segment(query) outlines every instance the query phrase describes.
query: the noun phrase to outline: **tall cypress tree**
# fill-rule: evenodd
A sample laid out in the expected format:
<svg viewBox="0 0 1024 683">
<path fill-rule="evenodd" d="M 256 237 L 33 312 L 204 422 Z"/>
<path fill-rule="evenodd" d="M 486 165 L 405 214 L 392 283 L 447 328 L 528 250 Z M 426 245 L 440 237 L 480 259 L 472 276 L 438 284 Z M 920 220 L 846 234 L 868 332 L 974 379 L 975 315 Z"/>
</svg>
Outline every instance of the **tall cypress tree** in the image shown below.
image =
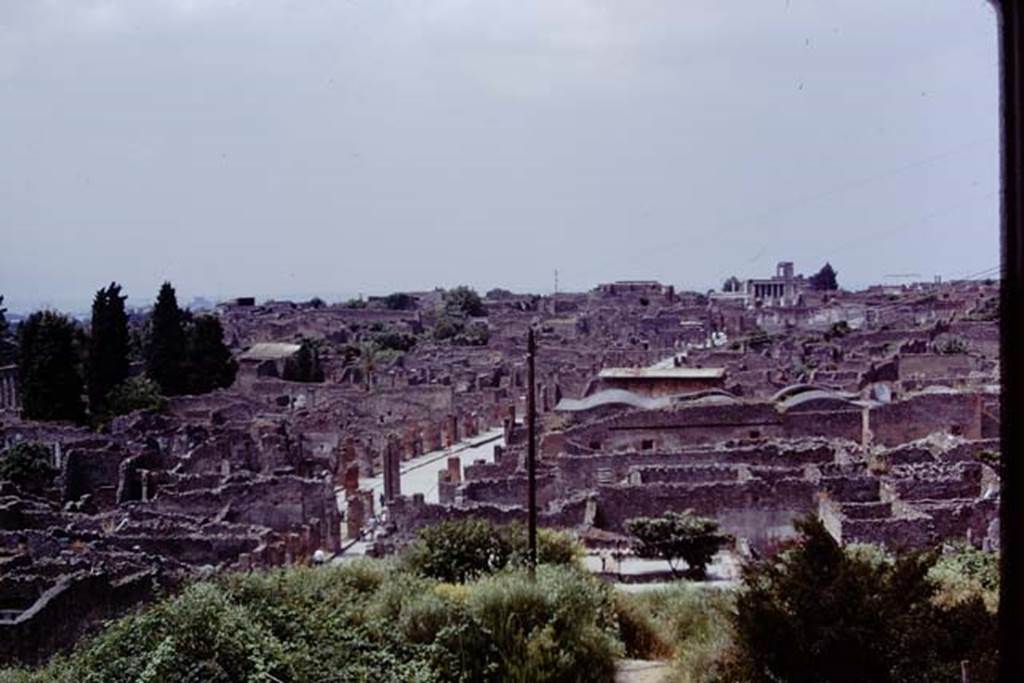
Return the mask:
<svg viewBox="0 0 1024 683">
<path fill-rule="evenodd" d="M 174 288 L 168 281 L 161 286 L 151 317 L 146 352 L 146 370 L 149 377 L 158 384 L 165 395 L 177 395 L 187 391 L 187 378 L 185 374 L 186 348 L 186 340 L 183 311 L 178 307 Z"/>
<path fill-rule="evenodd" d="M 225 388 L 231 385 L 234 381 L 237 370 L 237 364 L 223 340 L 223 329 L 218 318 L 211 315 L 197 316 L 190 328 L 188 336 L 188 392 L 195 394 L 207 393 L 217 388 Z"/>
<path fill-rule="evenodd" d="M 120 295 L 121 287 L 112 282 L 109 287 L 98 291 L 95 296 L 92 309 L 91 332 L 88 346 L 87 381 L 90 411 L 97 413 L 105 410 L 108 395 L 113 388 L 127 379 L 129 374 L 129 340 L 128 321 L 124 304 L 126 297 Z"/>
<path fill-rule="evenodd" d="M 80 421 L 84 420 L 85 408 L 82 399 L 83 384 L 79 370 L 79 355 L 75 345 L 76 325 L 68 318 L 56 312 L 44 311 L 31 314 L 19 327 L 18 360 L 19 389 L 23 416 L 29 419 Z"/>
</svg>

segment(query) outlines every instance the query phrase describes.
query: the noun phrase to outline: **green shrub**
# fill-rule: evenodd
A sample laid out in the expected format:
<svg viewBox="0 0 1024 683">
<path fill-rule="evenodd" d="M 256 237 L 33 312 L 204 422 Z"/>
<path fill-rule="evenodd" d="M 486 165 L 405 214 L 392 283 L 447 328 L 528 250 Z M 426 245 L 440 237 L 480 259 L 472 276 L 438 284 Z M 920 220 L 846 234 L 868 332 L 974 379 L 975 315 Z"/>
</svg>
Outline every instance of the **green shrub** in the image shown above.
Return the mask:
<svg viewBox="0 0 1024 683">
<path fill-rule="evenodd" d="M 943 607 L 953 607 L 967 603 L 975 599 L 981 599 L 988 610 L 993 613 L 997 612 L 999 601 L 999 558 L 995 553 L 985 552 L 968 545 L 957 545 L 948 553 L 943 555 L 928 572 L 928 579 L 935 583 L 938 588 L 934 598 L 936 604 Z"/>
<path fill-rule="evenodd" d="M 595 579 L 576 570 L 563 567 L 541 566 L 534 582 L 524 570 L 500 574 L 476 582 L 468 599 L 469 611 L 491 639 L 496 650 L 501 681 L 535 682 L 550 681 L 610 681 L 614 679 L 615 659 L 624 652 L 616 636 L 615 611 L 609 588 Z"/>
<path fill-rule="evenodd" d="M 748 565 L 744 573 L 745 586 L 738 596 L 733 622 L 736 645 L 730 661 L 756 681 L 797 680 L 834 681 L 918 681 L 957 680 L 961 660 L 970 661 L 973 681 L 995 680 L 996 620 L 977 596 L 949 608 L 936 604 L 937 583 L 927 578 L 936 559 L 932 554 L 912 553 L 889 559 L 877 553 L 845 552 L 816 519 L 799 520 L 800 542 L 773 557 Z"/>
<path fill-rule="evenodd" d="M 452 583 L 459 583 L 512 566 L 525 565 L 528 559 L 528 542 L 527 531 L 521 524 L 495 525 L 481 519 L 468 518 L 459 520 L 447 520 L 420 530 L 417 539 L 406 552 L 405 561 L 409 568 L 424 576 Z M 542 564 L 578 564 L 583 552 L 579 543 L 566 533 L 545 529 L 538 529 L 538 562 Z"/>
<path fill-rule="evenodd" d="M 620 639 L 624 646 L 625 656 L 634 659 L 664 659 L 670 657 L 673 651 L 672 646 L 664 637 L 665 629 L 655 619 L 643 603 L 631 594 L 617 592 L 614 599 Z"/>
<path fill-rule="evenodd" d="M 624 596 L 624 600 L 653 624 L 662 640 L 668 645 L 674 660 L 675 680 L 690 682 L 713 680 L 715 672 L 723 669 L 723 662 L 732 647 L 731 615 L 734 608 L 733 592 L 700 587 L 689 584 L 677 584 L 659 590 Z M 735 677 L 722 680 L 737 680 Z"/>
<path fill-rule="evenodd" d="M 0 481 L 7 480 L 24 489 L 32 491 L 37 491 L 43 489 L 51 483 L 57 471 L 50 463 L 52 456 L 50 448 L 40 442 L 22 442 L 9 447 L 0 454 Z"/>
<path fill-rule="evenodd" d="M 493 572 L 508 565 L 511 559 L 513 550 L 510 539 L 485 520 L 470 518 L 461 520 L 445 520 L 435 525 L 419 529 L 417 541 L 412 544 L 405 555 L 410 567 L 421 575 L 447 582 L 460 583 L 481 575 Z"/>
<path fill-rule="evenodd" d="M 109 624 L 96 638 L 81 643 L 75 653 L 38 671 L 11 670 L 0 673 L 0 681 L 49 683 L 165 681 L 388 681 L 417 683 L 527 681 L 612 681 L 615 659 L 622 654 L 610 588 L 571 567 L 541 566 L 534 581 L 524 569 L 508 570 L 468 584 L 446 584 L 402 571 L 387 562 L 368 561 L 342 566 L 285 569 L 230 575 L 190 586 L 177 596 Z"/>
<path fill-rule="evenodd" d="M 462 318 L 487 316 L 487 311 L 477 292 L 466 286 L 458 286 L 444 293 L 444 309 L 448 314 Z"/>
<path fill-rule="evenodd" d="M 442 314 L 438 319 L 434 326 L 433 335 L 434 339 L 441 341 L 454 338 L 461 334 L 465 329 L 465 324 L 462 318 L 447 314 Z"/>
<path fill-rule="evenodd" d="M 131 378 L 113 388 L 107 398 L 107 405 L 111 415 L 123 415 L 138 410 L 152 410 L 159 411 L 165 408 L 167 401 L 161 394 L 159 386 L 155 382 L 143 376 Z"/>
<path fill-rule="evenodd" d="M 188 587 L 177 597 L 160 603 L 140 614 L 127 617 L 115 622 L 70 661 L 67 671 L 73 679 L 87 683 L 169 681 L 269 681 L 271 676 L 284 680 L 295 678 L 288 664 L 285 645 L 243 607 L 231 601 L 220 588 L 207 582 Z"/>
</svg>

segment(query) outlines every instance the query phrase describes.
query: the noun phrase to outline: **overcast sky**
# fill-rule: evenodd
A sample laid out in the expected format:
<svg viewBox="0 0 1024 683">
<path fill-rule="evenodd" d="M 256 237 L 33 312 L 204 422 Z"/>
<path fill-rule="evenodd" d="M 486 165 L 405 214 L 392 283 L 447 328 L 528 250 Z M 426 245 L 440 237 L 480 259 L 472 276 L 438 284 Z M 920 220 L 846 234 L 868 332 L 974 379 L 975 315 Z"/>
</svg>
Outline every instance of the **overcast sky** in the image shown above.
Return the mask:
<svg viewBox="0 0 1024 683">
<path fill-rule="evenodd" d="M 14 311 L 44 305 L 83 311 L 97 288 L 116 278 L 137 302 L 152 299 L 161 280 L 173 280 L 184 303 L 194 296 L 337 297 L 461 284 L 549 292 L 557 268 L 562 289 L 582 290 L 611 279 L 653 278 L 702 291 L 728 277 L 771 275 L 777 260 L 791 260 L 808 275 L 829 259 L 848 287 L 893 280 L 892 274 L 963 276 L 998 266 L 998 106 L 995 16 L 985 0 L 277 0 L 1 0 L 0 5 L 0 292 Z"/>
</svg>

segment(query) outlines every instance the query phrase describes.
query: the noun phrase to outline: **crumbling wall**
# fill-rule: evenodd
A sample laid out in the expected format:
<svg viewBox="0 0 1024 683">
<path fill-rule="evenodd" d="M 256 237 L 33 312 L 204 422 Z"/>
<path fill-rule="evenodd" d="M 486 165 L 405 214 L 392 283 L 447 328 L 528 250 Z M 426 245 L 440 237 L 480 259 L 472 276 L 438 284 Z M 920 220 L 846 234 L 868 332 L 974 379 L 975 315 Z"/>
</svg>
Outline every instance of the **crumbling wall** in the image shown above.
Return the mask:
<svg viewBox="0 0 1024 683">
<path fill-rule="evenodd" d="M 895 446 L 919 439 L 936 432 L 949 433 L 971 439 L 981 439 L 981 403 L 979 395 L 966 393 L 935 393 L 917 395 L 901 401 L 872 407 L 869 412 L 869 430 L 874 442 L 888 446 Z"/>
</svg>

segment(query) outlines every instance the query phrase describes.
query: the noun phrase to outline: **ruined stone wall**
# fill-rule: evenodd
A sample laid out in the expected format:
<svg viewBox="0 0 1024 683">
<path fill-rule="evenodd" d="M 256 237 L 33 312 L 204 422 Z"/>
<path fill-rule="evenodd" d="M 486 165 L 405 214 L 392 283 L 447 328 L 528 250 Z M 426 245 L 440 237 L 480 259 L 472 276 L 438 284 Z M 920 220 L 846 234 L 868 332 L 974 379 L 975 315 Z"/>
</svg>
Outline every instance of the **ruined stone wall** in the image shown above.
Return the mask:
<svg viewBox="0 0 1024 683">
<path fill-rule="evenodd" d="M 528 479 L 524 474 L 510 477 L 493 479 L 466 481 L 458 490 L 466 502 L 477 502 L 501 505 L 525 505 L 528 497 Z M 555 475 L 538 473 L 536 478 L 537 488 L 536 494 L 538 507 L 543 507 L 560 496 L 560 489 L 556 484 Z"/>
<path fill-rule="evenodd" d="M 971 356 L 964 354 L 944 354 L 923 353 L 919 354 L 901 354 L 898 359 L 900 379 L 926 378 L 945 378 L 966 376 L 975 368 L 975 364 Z"/>
<path fill-rule="evenodd" d="M 740 480 L 740 468 L 718 465 L 704 465 L 702 466 L 644 466 L 631 468 L 628 477 L 628 482 L 632 485 L 671 483 L 733 482 Z"/>
<path fill-rule="evenodd" d="M 808 436 L 843 439 L 858 442 L 862 441 L 864 416 L 859 408 L 855 410 L 803 412 L 788 412 L 783 415 L 782 422 L 782 433 L 785 437 L 794 438 Z"/>
<path fill-rule="evenodd" d="M 61 471 L 62 493 L 62 500 L 66 502 L 77 500 L 85 495 L 89 495 L 92 505 L 99 509 L 107 509 L 117 504 L 117 493 L 120 480 L 120 465 L 127 455 L 120 450 L 108 448 L 100 449 L 73 448 L 65 455 Z"/>
<path fill-rule="evenodd" d="M 692 509 L 696 514 L 709 516 L 718 520 L 725 531 L 758 544 L 793 534 L 792 519 L 817 510 L 816 486 L 811 482 L 803 479 L 787 479 L 770 484 L 761 480 L 752 480 L 740 483 L 713 483 L 692 485 L 654 484 L 637 487 L 625 485 L 600 486 L 598 490 L 598 519 L 601 527 L 622 533 L 626 519 L 642 516 L 657 516 L 669 511 L 681 511 Z"/>
<path fill-rule="evenodd" d="M 872 407 L 869 412 L 869 428 L 874 443 L 893 446 L 916 440 L 935 432 L 950 433 L 970 439 L 981 439 L 981 401 L 979 395 L 962 393 L 920 394 L 901 401 Z"/>
<path fill-rule="evenodd" d="M 812 443 L 785 447 L 772 443 L 766 443 L 728 448 L 682 449 L 676 451 L 634 451 L 618 453 L 601 453 L 590 455 L 563 455 L 551 461 L 558 470 L 559 481 L 564 490 L 570 493 L 594 488 L 605 477 L 605 483 L 621 481 L 627 477 L 631 469 L 662 466 L 669 467 L 704 465 L 749 465 L 767 467 L 797 467 L 810 464 L 830 464 L 836 456 L 832 444 Z"/>
<path fill-rule="evenodd" d="M 420 528 L 436 524 L 442 520 L 453 519 L 480 518 L 495 524 L 505 524 L 515 522 L 524 523 L 528 520 L 525 506 L 507 506 L 481 503 L 460 507 L 425 503 L 421 495 L 403 496 L 395 500 L 388 508 L 389 522 L 395 526 L 395 542 L 400 543 L 408 541 L 413 533 Z M 538 524 L 543 527 L 560 528 L 574 528 L 584 523 L 587 502 L 585 498 L 579 497 L 559 502 L 557 506 L 538 511 Z"/>
<path fill-rule="evenodd" d="M 216 489 L 192 491 L 181 493 L 161 493 L 150 504 L 155 510 L 243 524 L 259 525 L 278 531 L 293 531 L 309 525 L 319 536 L 313 540 L 329 551 L 337 548 L 340 532 L 340 522 L 333 486 L 330 480 L 306 479 L 293 476 L 279 476 L 247 482 L 227 484 Z"/>
<path fill-rule="evenodd" d="M 83 572 L 63 577 L 29 608 L 12 619 L 0 619 L 0 664 L 41 664 L 52 652 L 68 649 L 87 632 L 89 625 L 119 615 L 129 608 L 154 597 L 158 588 L 155 571 L 146 571 L 120 578 L 112 577 L 106 574 Z"/>
</svg>

